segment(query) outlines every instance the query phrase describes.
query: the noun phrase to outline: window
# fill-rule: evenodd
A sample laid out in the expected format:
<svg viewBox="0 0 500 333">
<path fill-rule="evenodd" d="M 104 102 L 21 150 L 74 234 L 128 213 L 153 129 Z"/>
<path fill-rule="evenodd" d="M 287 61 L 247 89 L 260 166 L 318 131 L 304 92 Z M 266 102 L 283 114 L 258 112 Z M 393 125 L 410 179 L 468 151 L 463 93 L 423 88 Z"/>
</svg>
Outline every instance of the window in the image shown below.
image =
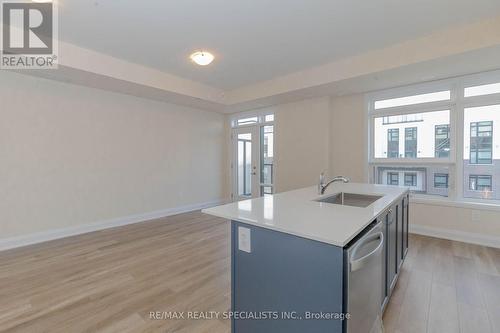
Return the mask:
<svg viewBox="0 0 500 333">
<path fill-rule="evenodd" d="M 383 100 L 375 101 L 374 108 L 376 109 L 380 109 L 418 104 L 425 103 L 447 100 L 449 100 L 451 96 L 451 93 L 448 89 L 447 91 L 443 91 L 424 94 L 403 97 Z"/>
<path fill-rule="evenodd" d="M 435 173 L 447 173 L 449 169 L 440 167 L 417 167 L 409 166 L 387 165 L 380 166 L 375 166 L 373 177 L 375 183 L 387 185 L 399 185 L 399 180 L 402 178 L 404 186 L 410 187 L 412 192 L 424 193 L 443 196 L 446 196 L 449 192 L 445 189 L 437 189 L 431 186 L 428 189 L 426 185 L 428 183 L 432 184 L 432 179 Z"/>
<path fill-rule="evenodd" d="M 262 186 L 261 189 L 261 196 L 270 195 L 268 194 L 273 194 L 273 188 L 270 186 Z"/>
<path fill-rule="evenodd" d="M 469 178 L 469 190 L 474 191 L 491 191 L 492 189 L 492 176 L 486 175 L 470 175 Z"/>
<path fill-rule="evenodd" d="M 258 117 L 248 117 L 250 118 L 245 118 L 239 119 L 237 120 L 237 124 L 238 126 L 245 125 L 254 124 L 258 122 Z"/>
<path fill-rule="evenodd" d="M 247 113 L 246 112 L 246 116 L 242 116 L 234 117 L 231 121 L 231 127 L 236 128 L 236 127 L 245 126 L 249 126 L 267 123 L 272 123 L 274 120 L 274 114 L 270 113 L 261 113 L 261 115 L 254 115 L 255 113 L 254 112 L 251 116 Z"/>
<path fill-rule="evenodd" d="M 368 94 L 369 152 L 370 181 L 381 184 L 403 184 L 419 194 L 442 196 L 450 196 L 453 200 L 473 202 L 485 202 L 500 205 L 500 70 L 492 72 L 483 73 L 399 88 Z"/>
<path fill-rule="evenodd" d="M 387 133 L 387 141 L 388 157 L 391 158 L 398 158 L 399 156 L 399 129 L 388 129 Z"/>
<path fill-rule="evenodd" d="M 413 187 L 417 186 L 417 174 L 415 173 L 405 173 L 404 176 L 404 185 L 407 186 Z"/>
<path fill-rule="evenodd" d="M 394 117 L 390 122 L 387 118 L 384 123 L 385 116 L 377 116 L 373 118 L 373 154 L 375 159 L 399 158 L 403 157 L 405 158 L 446 158 L 450 155 L 442 154 L 436 157 L 435 136 L 435 127 L 438 125 L 447 127 L 449 133 L 450 127 L 450 110 L 444 110 L 442 111 L 437 111 L 405 114 L 406 118 L 401 115 L 398 123 Z M 400 155 L 400 148 L 403 144 L 403 141 L 400 146 L 399 135 L 400 131 L 405 134 L 404 147 Z M 449 140 L 439 149 L 449 152 Z"/>
<path fill-rule="evenodd" d="M 500 100 L 498 105 L 489 105 L 464 108 L 463 170 L 463 197 L 466 198 L 494 200 L 500 200 L 500 193 L 496 191 L 493 182 L 500 178 L 500 135 L 499 131 L 500 121 Z M 487 100 L 486 103 L 491 104 Z"/>
<path fill-rule="evenodd" d="M 446 125 L 435 125 L 435 158 L 445 158 L 449 157 L 450 149 L 450 127 L 447 123 Z"/>
<path fill-rule="evenodd" d="M 274 114 L 268 114 L 270 115 L 265 115 L 265 122 L 273 122 L 274 120 Z"/>
<path fill-rule="evenodd" d="M 500 93 L 500 83 L 492 83 L 494 84 L 489 84 L 476 86 L 465 88 L 464 95 L 466 97 L 471 97 L 487 95 Z"/>
<path fill-rule="evenodd" d="M 484 121 L 482 122 L 472 122 L 470 125 L 470 155 L 469 164 L 492 164 L 492 145 L 493 121 Z"/>
<path fill-rule="evenodd" d="M 249 132 L 244 134 L 238 134 L 237 140 L 238 148 L 238 167 L 237 171 L 238 183 L 238 195 L 243 196 L 250 196 L 252 191 L 251 186 L 251 163 L 252 157 L 251 153 L 252 145 L 252 136 Z"/>
<path fill-rule="evenodd" d="M 405 128 L 405 158 L 417 158 L 417 127 L 411 127 L 409 128 Z"/>
<path fill-rule="evenodd" d="M 423 121 L 423 115 L 421 114 L 409 114 L 411 115 L 404 114 L 406 115 L 388 116 L 382 117 L 384 126 L 385 125 L 392 124 L 406 123 L 417 122 Z"/>
<path fill-rule="evenodd" d="M 268 194 L 272 193 L 272 189 L 274 168 L 273 169 L 274 161 L 274 125 L 266 125 L 261 127 L 261 156 L 260 160 L 261 166 L 261 177 L 260 181 L 261 185 L 261 195 Z"/>
<path fill-rule="evenodd" d="M 399 185 L 399 173 L 392 172 L 388 172 L 390 173 L 387 173 L 387 184 L 390 185 Z"/>
<path fill-rule="evenodd" d="M 437 188 L 448 188 L 448 174 L 447 174 L 438 173 L 434 174 L 434 187 Z"/>
</svg>

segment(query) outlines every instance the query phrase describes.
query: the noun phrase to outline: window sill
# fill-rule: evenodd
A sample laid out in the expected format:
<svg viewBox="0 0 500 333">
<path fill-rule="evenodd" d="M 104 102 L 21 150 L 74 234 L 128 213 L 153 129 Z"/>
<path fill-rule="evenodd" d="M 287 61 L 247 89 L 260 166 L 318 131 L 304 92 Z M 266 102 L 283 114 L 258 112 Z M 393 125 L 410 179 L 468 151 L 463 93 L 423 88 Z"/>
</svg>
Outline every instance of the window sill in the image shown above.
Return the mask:
<svg viewBox="0 0 500 333">
<path fill-rule="evenodd" d="M 496 211 L 500 212 L 500 203 L 484 203 L 469 201 L 461 200 L 457 200 L 446 198 L 433 197 L 411 194 L 411 202 L 419 204 L 422 204 L 438 206 L 443 206 L 472 209 L 481 210 Z"/>
</svg>

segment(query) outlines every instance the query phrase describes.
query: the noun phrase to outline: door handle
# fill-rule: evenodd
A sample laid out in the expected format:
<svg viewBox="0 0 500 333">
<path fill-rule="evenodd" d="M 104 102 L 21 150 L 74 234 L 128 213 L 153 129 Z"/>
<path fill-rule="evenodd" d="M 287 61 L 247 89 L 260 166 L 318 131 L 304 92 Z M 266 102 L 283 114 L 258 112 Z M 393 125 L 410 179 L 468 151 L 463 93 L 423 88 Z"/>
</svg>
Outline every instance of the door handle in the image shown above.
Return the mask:
<svg viewBox="0 0 500 333">
<path fill-rule="evenodd" d="M 351 257 L 354 257 L 357 251 L 363 246 L 367 243 L 380 238 L 380 241 L 376 248 L 372 251 L 364 256 L 358 259 L 350 261 L 350 271 L 352 272 L 360 269 L 366 265 L 369 260 L 371 256 L 378 254 L 381 250 L 384 242 L 384 236 L 383 232 L 379 232 L 375 234 L 366 238 L 360 243 L 356 246 L 352 253 Z"/>
<path fill-rule="evenodd" d="M 256 175 L 256 172 L 252 172 L 251 175 Z"/>
</svg>

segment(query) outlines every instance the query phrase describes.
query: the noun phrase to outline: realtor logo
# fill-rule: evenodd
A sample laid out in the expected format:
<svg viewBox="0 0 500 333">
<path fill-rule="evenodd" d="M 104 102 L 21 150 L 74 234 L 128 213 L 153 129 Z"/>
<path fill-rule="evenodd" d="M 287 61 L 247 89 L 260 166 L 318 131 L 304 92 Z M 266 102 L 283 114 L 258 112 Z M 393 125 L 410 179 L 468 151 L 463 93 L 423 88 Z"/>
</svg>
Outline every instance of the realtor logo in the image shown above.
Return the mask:
<svg viewBox="0 0 500 333">
<path fill-rule="evenodd" d="M 1 14 L 2 22 L 2 36 L 1 67 L 4 69 L 46 69 L 57 68 L 57 26 L 56 7 L 52 2 L 42 3 L 35 3 L 31 1 L 3 1 Z"/>
</svg>

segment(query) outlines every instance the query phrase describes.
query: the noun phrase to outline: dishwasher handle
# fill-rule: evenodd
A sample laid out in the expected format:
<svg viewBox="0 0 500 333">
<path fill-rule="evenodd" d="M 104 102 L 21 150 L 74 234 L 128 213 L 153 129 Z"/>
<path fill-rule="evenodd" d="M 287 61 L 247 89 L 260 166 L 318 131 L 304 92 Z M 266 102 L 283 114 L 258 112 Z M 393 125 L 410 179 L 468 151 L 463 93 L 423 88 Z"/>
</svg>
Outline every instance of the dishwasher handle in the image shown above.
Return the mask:
<svg viewBox="0 0 500 333">
<path fill-rule="evenodd" d="M 383 246 L 384 242 L 384 236 L 383 232 L 379 232 L 367 237 L 360 242 L 355 248 L 352 253 L 352 257 L 354 257 L 357 251 L 366 244 L 376 239 L 380 239 L 380 241 L 376 248 L 372 251 L 364 256 L 358 259 L 350 261 L 350 271 L 352 272 L 361 269 L 369 261 L 371 256 L 378 254 L 381 250 Z"/>
</svg>

